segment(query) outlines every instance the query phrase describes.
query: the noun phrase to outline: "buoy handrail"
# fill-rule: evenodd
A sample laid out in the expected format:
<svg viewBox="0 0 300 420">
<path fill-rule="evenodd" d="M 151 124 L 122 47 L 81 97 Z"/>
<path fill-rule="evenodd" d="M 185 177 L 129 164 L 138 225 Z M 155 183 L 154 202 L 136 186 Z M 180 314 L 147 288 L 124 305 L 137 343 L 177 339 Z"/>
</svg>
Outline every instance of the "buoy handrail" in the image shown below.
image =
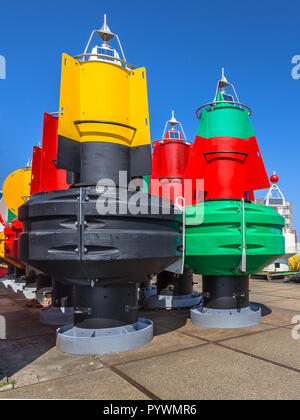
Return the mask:
<svg viewBox="0 0 300 420">
<path fill-rule="evenodd" d="M 238 105 L 245 108 L 249 111 L 249 116 L 253 115 L 252 114 L 252 110 L 246 105 L 238 102 L 232 101 L 213 101 L 215 102 L 208 103 L 201 106 L 196 110 L 196 116 L 199 120 L 199 111 L 204 108 L 208 106 L 210 106 L 212 107 L 219 104 L 227 104 Z"/>
<path fill-rule="evenodd" d="M 72 57 L 75 59 L 89 57 L 94 57 L 109 58 L 111 62 L 116 61 L 117 61 L 124 64 L 126 66 L 134 70 L 136 68 L 125 61 L 119 58 L 106 55 L 93 53 L 89 53 L 87 54 L 83 54 Z"/>
</svg>

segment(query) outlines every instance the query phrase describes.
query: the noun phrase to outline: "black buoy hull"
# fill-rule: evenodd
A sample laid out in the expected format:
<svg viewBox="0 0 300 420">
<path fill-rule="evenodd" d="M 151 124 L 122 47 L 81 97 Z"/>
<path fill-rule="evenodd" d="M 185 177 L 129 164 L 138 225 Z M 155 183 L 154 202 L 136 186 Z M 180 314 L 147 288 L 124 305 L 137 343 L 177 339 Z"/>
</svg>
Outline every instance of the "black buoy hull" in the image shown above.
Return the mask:
<svg viewBox="0 0 300 420">
<path fill-rule="evenodd" d="M 80 187 L 67 190 L 58 191 L 48 194 L 36 194 L 19 209 L 19 218 L 23 224 L 23 230 L 19 240 L 19 258 L 37 268 L 54 276 L 57 283 L 62 285 L 75 286 L 75 323 L 87 328 L 110 328 L 112 324 L 126 325 L 138 320 L 137 302 L 138 298 L 137 285 L 163 270 L 182 257 L 182 214 L 177 214 L 167 201 L 159 200 L 155 209 L 148 207 L 144 206 L 139 215 L 132 212 L 130 200 L 135 192 L 128 192 L 128 200 L 121 199 L 121 195 L 118 189 L 115 195 L 96 192 L 96 187 Z M 109 214 L 99 214 L 97 204 L 98 199 L 106 200 L 110 208 Z M 115 214 L 111 214 L 112 207 L 116 210 Z M 142 198 L 148 198 L 147 194 Z"/>
</svg>

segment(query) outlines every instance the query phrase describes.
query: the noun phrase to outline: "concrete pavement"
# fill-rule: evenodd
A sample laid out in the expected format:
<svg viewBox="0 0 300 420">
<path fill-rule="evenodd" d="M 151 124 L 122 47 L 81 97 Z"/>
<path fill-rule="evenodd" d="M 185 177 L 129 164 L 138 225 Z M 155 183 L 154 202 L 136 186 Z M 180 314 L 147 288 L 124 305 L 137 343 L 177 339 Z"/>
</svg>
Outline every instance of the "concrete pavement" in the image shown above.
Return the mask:
<svg viewBox="0 0 300 420">
<path fill-rule="evenodd" d="M 155 336 L 152 342 L 141 348 L 119 354 L 100 356 L 72 356 L 61 353 L 55 347 L 55 328 L 43 326 L 39 323 L 38 309 L 26 307 L 26 300 L 0 285 L 0 324 L 5 325 L 5 333 L 0 342 L 0 383 L 5 384 L 7 379 L 11 385 L 7 387 L 0 387 L 0 399 L 14 398 L 117 399 L 260 399 L 300 399 L 300 340 L 292 339 L 292 320 L 295 315 L 300 315 L 300 284 L 251 280 L 250 287 L 252 291 L 251 300 L 261 304 L 264 316 L 260 325 L 248 328 L 224 330 L 199 328 L 191 324 L 188 310 L 147 312 L 140 315 L 153 319 L 155 326 Z M 197 287 L 201 291 L 201 278 Z"/>
</svg>

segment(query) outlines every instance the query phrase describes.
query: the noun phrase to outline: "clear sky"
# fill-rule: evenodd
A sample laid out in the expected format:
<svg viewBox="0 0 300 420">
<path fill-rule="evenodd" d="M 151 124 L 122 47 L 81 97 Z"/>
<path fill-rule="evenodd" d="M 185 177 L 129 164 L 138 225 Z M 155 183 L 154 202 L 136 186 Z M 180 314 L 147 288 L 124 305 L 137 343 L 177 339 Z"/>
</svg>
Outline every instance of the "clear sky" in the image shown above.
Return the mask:
<svg viewBox="0 0 300 420">
<path fill-rule="evenodd" d="M 153 0 L 148 2 L 135 0 L 83 1 L 76 0 L 24 1 L 18 0 L 1 4 L 0 23 L 0 55 L 5 56 L 7 68 L 5 80 L 0 80 L 0 120 L 1 128 L 0 157 L 0 183 L 12 171 L 26 164 L 32 153 L 32 145 L 40 143 L 42 128 L 42 113 L 57 111 L 59 103 L 60 64 L 62 52 L 74 55 L 82 53 L 92 30 L 102 26 L 103 14 L 107 12 L 110 29 L 119 35 L 128 61 L 135 66 L 145 66 L 147 70 L 151 132 L 153 141 L 161 136 L 165 122 L 170 116 L 171 110 L 175 108 L 175 116 L 182 122 L 188 138 L 193 141 L 197 128 L 195 113 L 197 107 L 213 99 L 216 83 L 224 65 L 227 78 L 234 83 L 241 101 L 253 109 L 252 121 L 268 173 L 276 170 L 280 178 L 279 184 L 287 199 L 293 202 L 294 225 L 300 234 L 300 202 L 299 181 L 300 159 L 300 107 L 299 103 L 300 81 L 292 78 L 292 57 L 300 53 L 300 27 L 299 23 L 300 3 L 296 0 L 263 0 L 259 1 L 223 0 L 206 1 L 194 0 Z M 265 192 L 257 192 L 256 197 L 262 197 Z"/>
</svg>

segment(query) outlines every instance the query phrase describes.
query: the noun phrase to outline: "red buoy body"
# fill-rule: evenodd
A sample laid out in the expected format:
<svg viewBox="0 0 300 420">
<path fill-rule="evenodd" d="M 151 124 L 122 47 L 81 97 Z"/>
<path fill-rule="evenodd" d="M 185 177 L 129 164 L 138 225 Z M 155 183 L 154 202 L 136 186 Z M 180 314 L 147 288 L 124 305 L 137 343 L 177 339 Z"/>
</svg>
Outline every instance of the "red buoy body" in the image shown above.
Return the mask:
<svg viewBox="0 0 300 420">
<path fill-rule="evenodd" d="M 18 262 L 18 250 L 19 236 L 22 232 L 22 224 L 17 217 L 8 225 L 4 227 L 4 233 L 5 239 L 4 243 L 4 247 L 5 257 L 10 258 Z"/>
<path fill-rule="evenodd" d="M 18 259 L 18 250 L 19 236 L 22 232 L 22 223 L 16 217 L 13 221 L 4 228 L 4 235 L 5 239 L 4 244 L 5 257 L 9 263 L 14 264 L 20 268 L 24 266 Z"/>
<path fill-rule="evenodd" d="M 204 186 L 205 200 L 218 199 L 243 199 L 254 200 L 254 190 L 265 188 L 269 186 L 268 179 L 266 175 L 264 164 L 260 154 L 256 138 L 252 137 L 247 139 L 230 137 L 200 138 L 198 136 L 195 141 L 185 176 L 188 179 L 204 179 Z"/>
<path fill-rule="evenodd" d="M 4 243 L 5 257 L 7 257 L 11 258 L 12 256 L 12 247 L 13 241 L 15 237 L 14 231 L 12 230 L 11 223 L 4 228 L 5 241 Z"/>
<path fill-rule="evenodd" d="M 191 145 L 181 140 L 166 140 L 160 141 L 155 141 L 153 144 L 153 151 L 152 158 L 153 170 L 152 177 L 159 178 L 178 178 L 182 179 L 184 175 L 185 170 L 189 157 L 191 149 Z"/>
<path fill-rule="evenodd" d="M 11 222 L 11 228 L 14 233 L 14 237 L 12 243 L 11 253 L 11 257 L 15 260 L 18 260 L 18 252 L 19 236 L 22 232 L 22 224 L 19 220 L 18 217 Z"/>
<path fill-rule="evenodd" d="M 32 163 L 31 183 L 30 186 L 30 194 L 32 195 L 41 191 L 40 188 L 40 180 L 41 164 L 41 160 L 42 148 L 38 146 L 33 146 Z"/>
</svg>

